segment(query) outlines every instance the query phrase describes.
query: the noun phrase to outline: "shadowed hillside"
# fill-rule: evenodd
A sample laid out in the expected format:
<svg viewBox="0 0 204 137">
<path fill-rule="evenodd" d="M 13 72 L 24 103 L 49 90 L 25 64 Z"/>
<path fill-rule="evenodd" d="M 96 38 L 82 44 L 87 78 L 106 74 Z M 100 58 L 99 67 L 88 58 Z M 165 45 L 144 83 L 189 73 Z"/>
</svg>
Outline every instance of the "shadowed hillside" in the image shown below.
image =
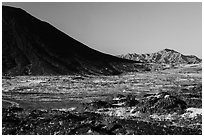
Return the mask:
<svg viewBox="0 0 204 137">
<path fill-rule="evenodd" d="M 126 71 L 139 71 L 143 69 L 143 66 L 137 61 L 132 61 L 116 57 L 106 54 L 100 52 L 90 48 L 83 44 L 70 37 L 49 24 L 45 22 L 39 20 L 21 9 L 6 6 L 2 6 L 2 11 L 2 65 L 3 75 L 48 75 L 81 74 L 97 74 L 110 75 L 119 74 Z"/>
</svg>

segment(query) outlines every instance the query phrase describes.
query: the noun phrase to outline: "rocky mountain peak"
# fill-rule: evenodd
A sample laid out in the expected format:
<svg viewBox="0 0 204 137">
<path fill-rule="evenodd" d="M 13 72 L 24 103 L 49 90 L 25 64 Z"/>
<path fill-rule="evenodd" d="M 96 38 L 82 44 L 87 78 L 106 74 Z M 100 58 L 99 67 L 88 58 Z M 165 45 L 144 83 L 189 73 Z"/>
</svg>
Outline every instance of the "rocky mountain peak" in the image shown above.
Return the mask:
<svg viewBox="0 0 204 137">
<path fill-rule="evenodd" d="M 119 55 L 119 57 L 127 59 L 139 61 L 151 63 L 156 63 L 173 64 L 191 64 L 200 63 L 202 60 L 197 57 L 193 55 L 184 55 L 172 49 L 169 49 L 167 48 L 160 51 L 154 53 L 142 54 L 138 54 L 134 53 L 130 54 L 131 53 L 124 55 Z"/>
</svg>

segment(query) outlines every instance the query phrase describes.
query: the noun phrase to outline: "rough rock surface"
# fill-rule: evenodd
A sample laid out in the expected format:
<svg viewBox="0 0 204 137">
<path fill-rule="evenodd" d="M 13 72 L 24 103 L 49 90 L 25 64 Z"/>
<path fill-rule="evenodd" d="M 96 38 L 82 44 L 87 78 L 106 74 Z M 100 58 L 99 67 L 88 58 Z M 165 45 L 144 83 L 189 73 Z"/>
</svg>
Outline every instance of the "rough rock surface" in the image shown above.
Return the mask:
<svg viewBox="0 0 204 137">
<path fill-rule="evenodd" d="M 67 134 L 99 135 L 108 134 L 126 135 L 131 134 L 156 135 L 160 134 L 167 135 L 169 134 L 174 135 L 178 134 L 183 135 L 187 134 L 202 135 L 202 68 L 200 64 L 194 65 L 187 65 L 181 68 L 159 71 L 161 72 L 131 73 L 115 76 L 29 76 L 7 76 L 2 78 L 2 134 L 35 134 L 58 134 L 62 135 Z"/>
<path fill-rule="evenodd" d="M 166 127 L 161 125 L 161 123 L 153 122 L 155 123 L 146 122 L 144 121 L 120 119 L 106 116 L 102 115 L 92 112 L 85 112 L 81 113 L 73 112 L 58 110 L 39 110 L 23 111 L 23 108 L 10 107 L 2 110 L 2 130 L 3 128 L 2 134 L 5 135 L 132 135 L 136 134 L 141 135 L 161 135 L 167 134 L 182 135 L 201 134 L 201 130 L 182 127 L 170 126 Z"/>
<path fill-rule="evenodd" d="M 137 53 L 123 55 L 119 55 L 119 57 L 132 60 L 145 62 L 152 63 L 156 63 L 173 64 L 190 64 L 201 63 L 202 60 L 195 56 L 191 55 L 184 55 L 178 52 L 171 49 L 165 49 L 158 52 L 149 54 L 135 54 Z"/>
<path fill-rule="evenodd" d="M 145 98 L 141 104 L 142 104 L 142 107 L 139 109 L 143 112 L 148 113 L 167 113 L 178 112 L 183 113 L 187 107 L 187 103 L 180 99 L 175 96 L 168 94 L 170 93 L 164 92 L 159 92 L 161 93 L 151 95 Z"/>
</svg>

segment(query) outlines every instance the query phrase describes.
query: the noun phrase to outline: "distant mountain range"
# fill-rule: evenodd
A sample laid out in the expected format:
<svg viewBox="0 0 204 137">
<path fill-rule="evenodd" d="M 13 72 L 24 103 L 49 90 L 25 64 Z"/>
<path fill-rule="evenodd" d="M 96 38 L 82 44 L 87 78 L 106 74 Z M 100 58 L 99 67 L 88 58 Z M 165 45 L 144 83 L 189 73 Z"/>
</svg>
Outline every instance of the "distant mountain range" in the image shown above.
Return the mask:
<svg viewBox="0 0 204 137">
<path fill-rule="evenodd" d="M 74 39 L 47 23 L 39 20 L 21 9 L 6 6 L 2 6 L 2 67 L 3 75 L 56 75 L 79 74 L 113 75 L 131 71 L 142 71 L 145 69 L 140 61 L 135 61 L 123 59 L 94 50 Z"/>
<path fill-rule="evenodd" d="M 119 55 L 117 56 L 126 59 L 137 61 L 139 61 L 147 63 L 155 63 L 172 64 L 191 64 L 200 63 L 202 60 L 197 57 L 193 55 L 184 55 L 174 50 L 170 49 L 166 49 L 159 51 L 159 52 L 147 54 L 135 54 L 137 53 L 123 55 Z"/>
</svg>

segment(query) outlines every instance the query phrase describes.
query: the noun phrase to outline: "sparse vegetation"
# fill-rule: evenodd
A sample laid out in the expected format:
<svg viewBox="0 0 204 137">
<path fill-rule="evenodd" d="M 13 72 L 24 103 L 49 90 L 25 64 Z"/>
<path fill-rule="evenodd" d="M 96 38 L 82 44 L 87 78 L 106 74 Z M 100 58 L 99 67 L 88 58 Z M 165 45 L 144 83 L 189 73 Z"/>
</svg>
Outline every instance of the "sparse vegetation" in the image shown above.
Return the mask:
<svg viewBox="0 0 204 137">
<path fill-rule="evenodd" d="M 200 65 L 188 68 L 184 67 L 156 72 L 141 73 L 143 72 L 133 73 L 128 73 L 116 76 L 33 76 L 3 77 L 2 82 L 2 101 L 3 105 L 2 114 L 2 134 L 58 134 L 87 134 L 91 135 L 106 134 L 144 134 L 148 135 L 153 134 L 170 134 L 174 135 L 179 134 L 183 135 L 186 134 L 202 134 L 202 81 Z M 187 69 L 191 72 L 186 73 Z M 185 69 L 184 73 L 181 72 Z"/>
</svg>

